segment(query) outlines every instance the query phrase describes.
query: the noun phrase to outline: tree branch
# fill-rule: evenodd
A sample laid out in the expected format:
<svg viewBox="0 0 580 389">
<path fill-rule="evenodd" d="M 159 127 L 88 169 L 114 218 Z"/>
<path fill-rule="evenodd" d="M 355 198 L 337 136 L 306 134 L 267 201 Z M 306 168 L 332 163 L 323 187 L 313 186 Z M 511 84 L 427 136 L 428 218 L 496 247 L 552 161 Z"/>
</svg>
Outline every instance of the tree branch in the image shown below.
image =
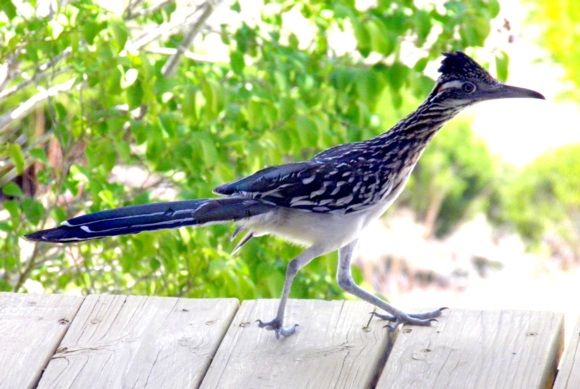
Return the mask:
<svg viewBox="0 0 580 389">
<path fill-rule="evenodd" d="M 173 73 L 183 54 L 191 44 L 196 35 L 197 35 L 217 5 L 219 5 L 220 0 L 216 0 L 214 1 L 209 1 L 205 3 L 203 12 L 197 20 L 189 25 L 189 29 L 180 45 L 177 47 L 177 51 L 171 56 L 165 64 L 162 70 L 162 74 L 166 77 Z"/>
<path fill-rule="evenodd" d="M 75 81 L 75 77 L 63 83 L 56 85 L 33 96 L 8 113 L 0 116 L 0 133 L 7 129 L 13 122 L 23 118 L 36 107 L 48 99 L 55 96 L 60 93 L 70 90 L 73 86 Z"/>
<path fill-rule="evenodd" d="M 183 57 L 197 62 L 201 62 L 219 64 L 226 64 L 230 61 L 228 57 L 222 57 L 214 56 L 207 54 L 196 53 L 188 50 L 185 50 L 182 55 Z M 153 48 L 149 48 L 145 50 L 148 53 L 167 56 L 171 56 L 176 55 L 177 49 L 173 48 L 163 47 L 157 47 Z"/>
<path fill-rule="evenodd" d="M 0 66 L 0 90 L 1 92 L 10 81 L 13 77 L 13 72 L 18 66 L 17 55 L 13 54 L 8 57 L 6 62 Z"/>
<path fill-rule="evenodd" d="M 129 3 L 125 9 L 124 13 L 123 13 L 125 18 L 127 19 L 131 19 L 133 15 L 133 12 L 134 8 L 138 6 L 144 0 L 129 0 Z"/>
<path fill-rule="evenodd" d="M 72 53 L 72 49 L 69 47 L 46 63 L 38 66 L 36 71 L 34 75 L 30 78 L 11 88 L 0 92 L 0 102 L 5 99 L 23 89 L 29 85 L 39 80 L 48 76 L 48 71 L 62 60 L 67 57 Z M 62 70 L 57 73 L 62 73 Z"/>
<path fill-rule="evenodd" d="M 196 15 L 201 8 L 203 8 L 203 4 L 202 6 L 196 7 L 195 9 L 179 20 L 162 24 L 162 25 L 144 34 L 138 38 L 133 41 L 126 44 L 125 48 L 129 51 L 137 50 L 147 45 L 157 39 L 161 36 L 170 32 L 176 28 L 188 23 L 191 18 Z"/>
<path fill-rule="evenodd" d="M 148 8 L 146 8 L 133 12 L 133 8 L 137 5 L 137 0 L 132 6 L 130 10 L 129 8 L 127 13 L 126 11 L 126 18 L 127 20 L 131 20 L 139 17 L 148 15 L 169 4 L 174 2 L 174 0 L 163 0 L 152 6 Z"/>
</svg>

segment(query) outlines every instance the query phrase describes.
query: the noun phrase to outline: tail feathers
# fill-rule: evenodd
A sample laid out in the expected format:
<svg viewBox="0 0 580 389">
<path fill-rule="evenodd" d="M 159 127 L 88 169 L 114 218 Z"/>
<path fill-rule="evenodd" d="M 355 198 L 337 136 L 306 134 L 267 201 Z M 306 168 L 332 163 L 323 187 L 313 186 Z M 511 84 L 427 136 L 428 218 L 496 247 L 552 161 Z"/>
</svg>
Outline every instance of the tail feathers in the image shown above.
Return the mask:
<svg viewBox="0 0 580 389">
<path fill-rule="evenodd" d="M 224 198 L 222 199 L 204 199 L 185 201 L 147 204 L 127 207 L 89 214 L 71 219 L 54 228 L 35 232 L 25 236 L 29 240 L 53 242 L 71 242 L 88 240 L 111 236 L 131 234 L 153 230 L 172 228 L 238 220 L 271 211 L 274 207 L 258 200 L 243 198 Z"/>
</svg>

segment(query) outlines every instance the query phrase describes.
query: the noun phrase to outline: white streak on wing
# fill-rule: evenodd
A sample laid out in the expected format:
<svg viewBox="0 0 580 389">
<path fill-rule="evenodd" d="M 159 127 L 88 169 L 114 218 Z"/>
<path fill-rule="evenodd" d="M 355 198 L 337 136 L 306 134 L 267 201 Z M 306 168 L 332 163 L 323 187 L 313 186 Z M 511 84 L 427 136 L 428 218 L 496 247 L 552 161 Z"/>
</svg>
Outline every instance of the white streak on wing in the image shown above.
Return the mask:
<svg viewBox="0 0 580 389">
<path fill-rule="evenodd" d="M 324 184 L 320 189 L 315 191 L 311 192 L 309 197 L 311 198 L 317 196 L 321 195 L 325 192 L 327 188 L 326 184 Z"/>
<path fill-rule="evenodd" d="M 291 203 L 291 206 L 300 206 L 304 205 L 309 206 L 315 204 L 311 201 L 307 200 L 300 200 L 302 201 L 298 201 Z"/>
<path fill-rule="evenodd" d="M 353 200 L 353 196 L 352 194 L 345 197 L 341 198 L 336 201 L 336 205 L 339 206 L 341 206 L 349 203 Z"/>
<path fill-rule="evenodd" d="M 279 192 L 279 188 L 276 188 L 266 192 L 260 193 L 259 194 L 260 197 L 266 197 L 266 196 L 282 198 L 285 197 Z"/>
<path fill-rule="evenodd" d="M 344 181 L 340 181 L 336 183 L 336 187 L 335 188 L 330 194 L 330 195 L 334 195 L 338 193 L 340 191 L 340 187 L 344 185 L 345 183 Z"/>
<path fill-rule="evenodd" d="M 316 176 L 317 175 L 313 175 L 307 178 L 302 179 L 302 183 L 305 185 L 312 183 L 315 180 Z"/>
<path fill-rule="evenodd" d="M 298 196 L 293 198 L 290 203 L 291 206 L 295 204 L 295 203 L 308 198 L 308 195 L 304 195 L 302 196 Z"/>
<path fill-rule="evenodd" d="M 80 230 L 84 230 L 83 231 L 88 233 L 92 233 L 95 231 L 90 230 L 90 228 L 88 226 L 84 225 L 79 227 L 82 229 Z"/>
</svg>

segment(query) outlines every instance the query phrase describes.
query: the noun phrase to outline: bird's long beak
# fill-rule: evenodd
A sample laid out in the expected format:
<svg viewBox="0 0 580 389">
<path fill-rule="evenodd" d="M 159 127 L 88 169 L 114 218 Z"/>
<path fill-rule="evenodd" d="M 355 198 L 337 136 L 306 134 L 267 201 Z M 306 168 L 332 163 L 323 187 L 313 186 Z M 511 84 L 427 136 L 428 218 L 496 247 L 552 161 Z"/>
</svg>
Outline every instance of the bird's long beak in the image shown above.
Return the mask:
<svg viewBox="0 0 580 389">
<path fill-rule="evenodd" d="M 488 92 L 486 97 L 489 99 L 514 98 L 527 98 L 546 99 L 543 95 L 538 92 L 529 89 L 523 88 L 502 84 L 498 88 Z"/>
</svg>

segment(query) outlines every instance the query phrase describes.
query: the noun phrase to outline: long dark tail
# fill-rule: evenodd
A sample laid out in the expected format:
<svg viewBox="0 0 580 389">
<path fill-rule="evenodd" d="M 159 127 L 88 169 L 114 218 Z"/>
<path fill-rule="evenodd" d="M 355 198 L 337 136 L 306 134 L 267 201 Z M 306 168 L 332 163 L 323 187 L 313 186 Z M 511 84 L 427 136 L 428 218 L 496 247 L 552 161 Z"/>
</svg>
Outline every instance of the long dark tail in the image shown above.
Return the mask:
<svg viewBox="0 0 580 389">
<path fill-rule="evenodd" d="M 67 243 L 112 236 L 138 233 L 144 231 L 173 228 L 239 220 L 271 211 L 274 207 L 258 200 L 243 198 L 223 198 L 221 199 L 205 199 L 138 205 L 104 211 L 72 218 L 55 228 L 35 232 L 25 236 L 29 240 Z"/>
</svg>

